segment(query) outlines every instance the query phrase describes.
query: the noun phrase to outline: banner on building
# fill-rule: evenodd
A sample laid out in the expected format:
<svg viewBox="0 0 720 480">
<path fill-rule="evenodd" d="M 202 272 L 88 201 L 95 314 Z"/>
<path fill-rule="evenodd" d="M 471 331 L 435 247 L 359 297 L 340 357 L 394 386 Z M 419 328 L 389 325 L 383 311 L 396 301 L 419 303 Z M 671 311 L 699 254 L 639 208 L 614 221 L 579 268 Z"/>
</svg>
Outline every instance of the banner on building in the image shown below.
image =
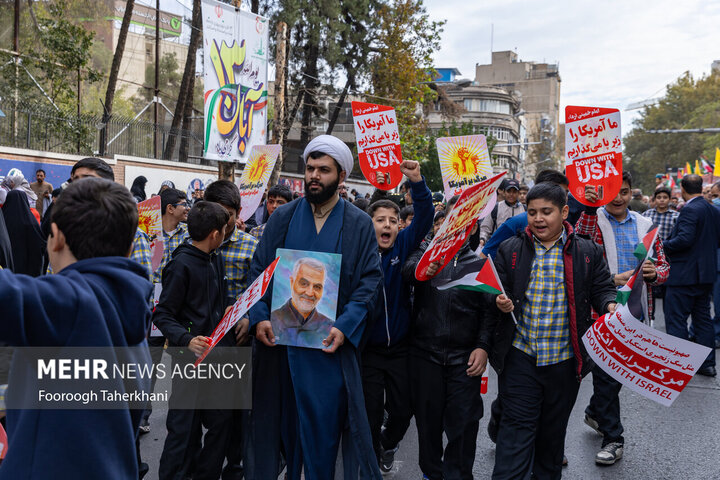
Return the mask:
<svg viewBox="0 0 720 480">
<path fill-rule="evenodd" d="M 400 184 L 403 176 L 400 167 L 402 160 L 402 155 L 395 110 L 391 107 L 361 102 L 352 102 L 353 121 L 358 151 L 359 163 L 364 176 L 375 187 L 382 190 L 391 190 Z"/>
<path fill-rule="evenodd" d="M 265 145 L 267 134 L 267 92 L 268 32 L 269 23 L 266 18 L 237 9 L 230 5 L 213 0 L 202 0 L 203 33 L 205 140 L 203 157 L 214 160 L 247 162 L 253 145 Z"/>
<path fill-rule="evenodd" d="M 138 212 L 138 227 L 149 237 L 152 272 L 156 271 L 162 260 L 164 249 L 164 240 L 162 224 L 161 197 L 158 195 L 137 204 Z"/>
<path fill-rule="evenodd" d="M 282 149 L 281 145 L 262 145 L 253 147 L 249 158 L 243 170 L 241 178 L 239 179 L 238 186 L 241 196 L 241 207 L 240 217 L 244 223 L 253 215 L 260 204 L 277 159 Z"/>
<path fill-rule="evenodd" d="M 214 330 L 210 337 L 210 344 L 207 350 L 195 361 L 195 367 L 202 362 L 210 352 L 219 342 L 245 315 L 263 296 L 267 290 L 270 282 L 272 280 L 279 258 L 276 258 L 256 279 L 245 291 L 238 299 L 233 306 L 223 317 Z"/>
<path fill-rule="evenodd" d="M 418 281 L 425 281 L 432 277 L 427 275 L 427 270 L 431 263 L 438 261 L 442 264 L 440 270 L 448 264 L 460 249 L 472 230 L 477 221 L 490 214 L 496 202 L 496 192 L 507 172 L 503 172 L 493 177 L 482 181 L 468 188 L 464 191 L 436 234 L 416 267 L 415 276 Z"/>
<path fill-rule="evenodd" d="M 570 184 L 570 192 L 577 200 L 586 205 L 599 206 L 607 204 L 615 198 L 620 190 L 622 182 L 622 158 L 621 117 L 618 109 L 576 106 L 567 106 L 565 110 L 566 119 L 565 128 L 566 175 Z M 597 202 L 590 202 L 585 199 L 585 185 L 593 185 L 598 195 Z"/>
<path fill-rule="evenodd" d="M 485 135 L 468 135 L 470 136 L 447 137 L 437 138 L 436 144 L 443 182 L 445 197 L 447 201 L 455 195 L 459 195 L 467 188 L 491 176 L 493 172 Z"/>
</svg>

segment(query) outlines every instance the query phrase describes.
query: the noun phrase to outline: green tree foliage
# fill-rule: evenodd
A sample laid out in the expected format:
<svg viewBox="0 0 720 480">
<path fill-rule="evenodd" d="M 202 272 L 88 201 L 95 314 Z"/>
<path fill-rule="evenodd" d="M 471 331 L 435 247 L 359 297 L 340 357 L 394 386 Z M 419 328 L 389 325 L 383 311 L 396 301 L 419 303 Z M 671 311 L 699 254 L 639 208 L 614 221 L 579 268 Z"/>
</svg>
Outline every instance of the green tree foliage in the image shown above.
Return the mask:
<svg viewBox="0 0 720 480">
<path fill-rule="evenodd" d="M 647 107 L 643 111 L 639 119 L 634 122 L 634 129 L 624 138 L 625 169 L 633 175 L 634 183 L 647 192 L 654 188 L 654 177 L 656 173 L 665 173 L 667 168 L 683 167 L 687 161 L 694 166 L 695 161 L 702 155 L 714 160 L 715 148 L 720 146 L 720 134 L 659 134 L 647 133 L 652 129 L 682 129 L 720 127 L 720 73 L 714 72 L 697 80 L 687 72 L 668 86 L 665 96 L 656 105 Z"/>
<path fill-rule="evenodd" d="M 430 85 L 434 75 L 432 56 L 440 47 L 440 36 L 444 22 L 431 21 L 421 0 L 390 0 L 381 7 L 378 13 L 378 30 L 374 41 L 375 53 L 371 65 L 371 94 L 377 96 L 376 103 L 391 104 L 396 110 L 404 159 L 422 160 L 428 150 L 427 120 L 423 113 L 437 97 L 437 93 Z"/>
</svg>

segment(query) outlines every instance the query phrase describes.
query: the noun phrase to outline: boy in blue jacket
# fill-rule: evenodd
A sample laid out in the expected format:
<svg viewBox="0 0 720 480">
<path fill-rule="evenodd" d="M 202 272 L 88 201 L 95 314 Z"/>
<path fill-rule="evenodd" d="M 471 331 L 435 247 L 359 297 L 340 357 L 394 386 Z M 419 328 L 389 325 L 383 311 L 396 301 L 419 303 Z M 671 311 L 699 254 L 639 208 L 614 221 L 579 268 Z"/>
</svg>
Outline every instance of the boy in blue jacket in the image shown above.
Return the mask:
<svg viewBox="0 0 720 480">
<path fill-rule="evenodd" d="M 19 347 L 114 347 L 145 346 L 150 317 L 149 300 L 152 288 L 145 269 L 138 263 L 127 258 L 131 251 L 138 224 L 137 208 L 134 199 L 125 187 L 105 179 L 88 178 L 72 182 L 63 192 L 54 206 L 50 234 L 47 245 L 50 263 L 57 274 L 34 278 L 0 269 L 0 302 L 3 306 L 0 340 Z M 135 443 L 142 410 L 94 410 L 90 408 L 74 410 L 7 410 L 8 453 L 0 469 L 0 479 L 67 478 L 139 478 Z M 31 367 L 18 363 L 10 374 L 8 391 L 26 386 L 26 380 L 37 376 Z M 149 351 L 144 361 L 150 363 Z"/>
<path fill-rule="evenodd" d="M 369 331 L 367 344 L 362 353 L 362 375 L 366 408 L 376 454 L 383 472 L 391 471 L 399 442 L 403 437 L 412 418 L 407 360 L 408 356 L 407 336 L 410 318 L 410 287 L 402 282 L 401 269 L 407 258 L 419 245 L 432 226 L 433 214 L 432 196 L 421 175 L 419 163 L 414 161 L 403 161 L 400 167 L 403 174 L 408 177 L 414 208 L 414 219 L 408 227 L 399 232 L 400 213 L 398 206 L 390 200 L 379 200 L 370 205 L 368 212 L 372 217 L 381 258 L 384 280 L 380 287 L 373 317 L 374 322 Z M 388 421 L 382 430 L 384 406 L 388 411 Z"/>
</svg>

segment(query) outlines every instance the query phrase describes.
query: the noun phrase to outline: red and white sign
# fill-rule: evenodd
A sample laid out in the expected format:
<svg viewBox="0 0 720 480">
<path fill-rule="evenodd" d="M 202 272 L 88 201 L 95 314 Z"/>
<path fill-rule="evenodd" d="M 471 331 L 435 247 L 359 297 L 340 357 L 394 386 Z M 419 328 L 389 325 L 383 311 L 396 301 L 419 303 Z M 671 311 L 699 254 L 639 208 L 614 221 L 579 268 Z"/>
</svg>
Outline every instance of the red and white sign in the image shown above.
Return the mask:
<svg viewBox="0 0 720 480">
<path fill-rule="evenodd" d="M 158 195 L 137 204 L 138 210 L 138 228 L 148 235 L 150 241 L 151 261 L 152 271 L 156 271 L 161 264 L 164 251 L 164 240 L 162 228 L 162 224 L 161 197 Z"/>
<path fill-rule="evenodd" d="M 246 290 L 240 297 L 233 306 L 224 316 L 214 330 L 210 337 L 210 344 L 207 350 L 195 361 L 195 366 L 201 363 L 209 353 L 217 344 L 249 310 L 253 306 L 260 300 L 267 290 L 279 260 L 278 256 L 265 270 Z"/>
<path fill-rule="evenodd" d="M 248 160 L 244 167 L 241 177 L 237 183 L 241 196 L 241 210 L 239 215 L 242 221 L 246 221 L 254 214 L 261 202 L 264 193 L 278 157 L 282 150 L 281 145 L 262 145 L 260 146 L 253 146 Z"/>
<path fill-rule="evenodd" d="M 618 304 L 616 312 L 612 314 L 607 314 L 598 319 L 583 337 L 583 342 L 593 361 L 612 377 L 632 390 L 665 406 L 670 406 L 688 383 L 710 352 L 709 348 L 658 331 L 634 318 L 627 306 Z"/>
<path fill-rule="evenodd" d="M 427 268 L 432 262 L 440 261 L 442 265 L 438 272 L 447 265 L 459 250 L 469 235 L 477 221 L 490 214 L 496 201 L 496 192 L 506 173 L 504 172 L 480 182 L 468 188 L 463 192 L 455 205 L 446 218 L 421 259 L 416 268 L 415 276 L 418 281 L 425 281 L 432 277 L 427 276 Z"/>
<path fill-rule="evenodd" d="M 570 184 L 570 192 L 577 200 L 586 205 L 599 206 L 607 204 L 617 196 L 622 183 L 622 158 L 621 117 L 618 109 L 594 107 L 567 106 L 565 110 L 566 119 L 565 128 L 566 175 Z M 598 194 L 598 200 L 592 204 L 585 199 L 585 185 L 594 185 Z"/>
<path fill-rule="evenodd" d="M 403 175 L 399 167 L 402 161 L 402 155 L 395 110 L 391 107 L 361 102 L 352 102 L 352 107 L 354 127 L 358 149 L 359 162 L 364 176 L 373 186 L 382 190 L 391 190 L 401 183 Z"/>
<path fill-rule="evenodd" d="M 157 307 L 160 297 L 162 290 L 162 283 L 155 283 L 154 286 L 153 310 Z M 163 333 L 156 327 L 154 323 L 151 322 L 151 326 L 150 337 L 162 337 Z"/>
</svg>

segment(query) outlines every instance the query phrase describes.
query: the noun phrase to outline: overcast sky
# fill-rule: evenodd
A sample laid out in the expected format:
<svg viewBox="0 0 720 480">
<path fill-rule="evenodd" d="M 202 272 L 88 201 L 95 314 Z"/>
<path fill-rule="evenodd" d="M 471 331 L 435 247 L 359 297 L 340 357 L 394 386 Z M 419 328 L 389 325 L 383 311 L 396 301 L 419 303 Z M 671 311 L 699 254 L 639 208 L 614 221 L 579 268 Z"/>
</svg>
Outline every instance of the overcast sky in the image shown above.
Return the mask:
<svg viewBox="0 0 720 480">
<path fill-rule="evenodd" d="M 430 17 L 435 20 L 448 20 L 442 35 L 442 48 L 435 56 L 435 67 L 457 67 L 465 78 L 474 79 L 476 63 L 485 64 L 490 63 L 491 24 L 494 24 L 493 51 L 514 50 L 523 61 L 558 63 L 562 81 L 560 123 L 564 121 L 565 105 L 581 105 L 619 108 L 623 113 L 623 132 L 629 131 L 632 119 L 637 117 L 637 112 L 623 112 L 628 104 L 663 95 L 665 86 L 688 70 L 696 77 L 709 73 L 712 60 L 720 60 L 720 2 L 713 0 L 630 0 L 570 1 L 548 0 L 544 1 L 514 0 L 495 1 L 441 0 L 425 0 Z"/>
</svg>

